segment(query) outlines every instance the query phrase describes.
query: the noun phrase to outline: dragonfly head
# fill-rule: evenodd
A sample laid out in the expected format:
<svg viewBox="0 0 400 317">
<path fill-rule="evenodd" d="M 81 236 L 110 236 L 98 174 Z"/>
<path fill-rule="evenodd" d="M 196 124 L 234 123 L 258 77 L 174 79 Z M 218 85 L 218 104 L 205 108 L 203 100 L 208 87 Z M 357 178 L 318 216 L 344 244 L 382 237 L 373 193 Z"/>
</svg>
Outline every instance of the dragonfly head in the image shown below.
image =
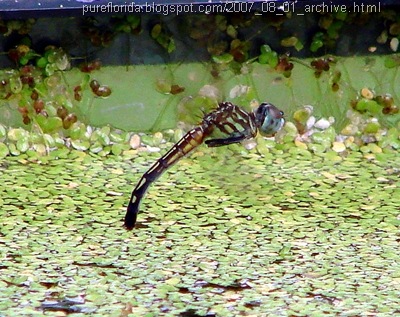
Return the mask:
<svg viewBox="0 0 400 317">
<path fill-rule="evenodd" d="M 255 111 L 255 117 L 260 134 L 264 136 L 272 136 L 280 130 L 284 124 L 285 120 L 284 117 L 284 113 L 273 105 L 268 103 L 262 103 Z"/>
</svg>

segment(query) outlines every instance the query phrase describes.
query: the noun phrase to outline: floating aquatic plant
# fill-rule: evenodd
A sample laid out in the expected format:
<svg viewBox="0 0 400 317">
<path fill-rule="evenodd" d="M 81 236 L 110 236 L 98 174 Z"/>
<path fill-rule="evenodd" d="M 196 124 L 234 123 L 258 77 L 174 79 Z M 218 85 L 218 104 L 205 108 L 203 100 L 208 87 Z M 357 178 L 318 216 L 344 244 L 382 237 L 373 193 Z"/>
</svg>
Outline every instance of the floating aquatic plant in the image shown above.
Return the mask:
<svg viewBox="0 0 400 317">
<path fill-rule="evenodd" d="M 23 124 L 36 133 L 50 134 L 59 133 L 61 137 L 72 125 L 82 118 L 79 107 L 79 102 L 81 102 L 85 91 L 89 87 L 94 95 L 105 98 L 111 94 L 111 89 L 105 85 L 100 85 L 94 78 L 89 84 L 90 78 L 89 74 L 83 76 L 80 84 L 71 88 L 62 73 L 70 69 L 70 57 L 60 48 L 52 46 L 47 46 L 41 55 L 25 44 L 20 44 L 8 52 L 9 57 L 18 65 L 16 69 L 1 71 L 0 76 L 1 83 L 0 88 L 0 98 L 13 109 L 15 109 L 20 113 Z M 100 68 L 98 61 L 93 64 L 87 64 L 82 71 L 88 72 Z M 27 152 L 27 140 L 20 142 L 22 152 Z"/>
<path fill-rule="evenodd" d="M 373 146 L 367 146 L 360 151 L 352 151 L 339 162 L 329 151 L 311 155 L 309 151 L 291 145 L 287 147 L 271 142 L 261 156 L 257 149 L 233 156 L 240 146 L 214 150 L 203 147 L 196 156 L 186 159 L 150 191 L 141 227 L 134 234 L 125 232 L 120 226 L 132 180 L 146 169 L 158 154 L 139 150 L 124 151 L 118 156 L 102 157 L 79 151 L 58 150 L 40 159 L 41 164 L 33 164 L 28 154 L 3 159 L 0 163 L 3 185 L 0 190 L 1 235 L 0 239 L 2 254 L 0 286 L 2 315 L 11 316 L 59 315 L 71 312 L 100 316 L 123 315 L 173 316 L 195 314 L 202 316 L 276 315 L 277 310 L 295 315 L 346 314 L 361 315 L 366 311 L 382 315 L 395 315 L 398 309 L 399 215 L 399 152 L 378 152 Z M 111 141 L 113 130 L 103 129 L 103 142 L 107 143 L 107 132 Z M 162 146 L 171 147 L 173 143 L 166 141 Z M 363 158 L 376 156 L 373 162 Z"/>
</svg>

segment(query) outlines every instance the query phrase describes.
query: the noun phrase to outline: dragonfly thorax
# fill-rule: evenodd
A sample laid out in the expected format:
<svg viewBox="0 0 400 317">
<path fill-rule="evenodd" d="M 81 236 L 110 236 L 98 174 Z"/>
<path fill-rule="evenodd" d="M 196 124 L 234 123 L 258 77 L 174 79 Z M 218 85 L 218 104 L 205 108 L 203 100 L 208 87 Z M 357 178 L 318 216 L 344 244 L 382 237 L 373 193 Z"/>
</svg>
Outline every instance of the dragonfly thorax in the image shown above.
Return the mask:
<svg viewBox="0 0 400 317">
<path fill-rule="evenodd" d="M 259 131 L 261 135 L 266 136 L 272 136 L 279 131 L 282 127 L 285 121 L 283 117 L 284 113 L 272 104 L 266 103 L 262 103 L 254 112 L 256 124 Z"/>
</svg>

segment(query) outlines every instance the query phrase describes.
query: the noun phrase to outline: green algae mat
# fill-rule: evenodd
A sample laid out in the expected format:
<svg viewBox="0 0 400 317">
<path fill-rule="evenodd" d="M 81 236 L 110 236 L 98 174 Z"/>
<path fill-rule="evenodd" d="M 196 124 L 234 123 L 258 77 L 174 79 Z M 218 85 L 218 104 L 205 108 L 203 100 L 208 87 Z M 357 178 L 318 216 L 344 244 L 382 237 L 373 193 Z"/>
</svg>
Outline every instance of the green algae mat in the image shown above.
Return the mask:
<svg viewBox="0 0 400 317">
<path fill-rule="evenodd" d="M 144 171 L 159 157 L 159 153 L 140 153 L 130 156 L 109 156 L 104 158 L 76 151 L 69 152 L 55 151 L 49 156 L 32 163 L 26 156 L 8 157 L 0 161 L 1 185 L 0 204 L 0 316 L 63 316 L 68 314 L 98 316 L 393 316 L 400 313 L 400 191 L 399 186 L 400 158 L 397 152 L 381 153 L 379 159 L 366 159 L 361 152 L 352 152 L 338 160 L 332 160 L 323 155 L 314 155 L 300 149 L 287 152 L 275 149 L 259 154 L 232 146 L 224 149 L 202 149 L 190 157 L 182 160 L 153 186 L 145 198 L 137 227 L 129 233 L 122 228 L 122 221 L 131 190 Z"/>
</svg>

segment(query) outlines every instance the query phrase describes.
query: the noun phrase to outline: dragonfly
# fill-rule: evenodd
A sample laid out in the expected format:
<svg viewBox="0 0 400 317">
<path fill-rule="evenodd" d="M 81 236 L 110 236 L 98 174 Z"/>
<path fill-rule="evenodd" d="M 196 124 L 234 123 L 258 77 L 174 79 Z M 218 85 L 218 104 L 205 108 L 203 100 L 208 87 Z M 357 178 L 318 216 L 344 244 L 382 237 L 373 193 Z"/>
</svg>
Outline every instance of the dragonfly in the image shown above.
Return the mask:
<svg viewBox="0 0 400 317">
<path fill-rule="evenodd" d="M 240 107 L 229 102 L 221 102 L 215 110 L 205 115 L 200 124 L 189 131 L 164 155 L 153 164 L 148 171 L 143 174 L 133 191 L 128 206 L 124 221 L 124 225 L 127 230 L 132 230 L 135 225 L 141 202 L 145 195 L 150 185 L 158 179 L 163 173 L 180 159 L 188 154 L 204 142 L 209 147 L 218 147 L 241 142 L 247 139 L 253 138 L 259 133 L 263 136 L 272 136 L 281 129 L 285 122 L 284 113 L 272 104 L 265 102 L 261 103 L 254 111 L 248 112 Z"/>
</svg>

